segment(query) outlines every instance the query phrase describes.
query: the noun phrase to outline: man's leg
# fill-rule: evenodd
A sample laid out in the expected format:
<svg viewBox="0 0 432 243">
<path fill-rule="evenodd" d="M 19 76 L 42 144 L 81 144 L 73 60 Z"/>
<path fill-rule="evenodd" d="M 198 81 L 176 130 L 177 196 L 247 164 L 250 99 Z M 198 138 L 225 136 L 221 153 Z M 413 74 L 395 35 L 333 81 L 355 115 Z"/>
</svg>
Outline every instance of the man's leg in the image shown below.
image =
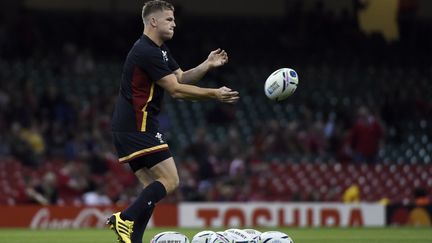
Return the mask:
<svg viewBox="0 0 432 243">
<path fill-rule="evenodd" d="M 120 216 L 118 220 L 122 220 L 130 222 L 133 222 L 132 228 L 143 232 L 153 211 L 154 205 L 162 199 L 169 193 L 175 190 L 179 184 L 179 180 L 175 163 L 172 157 L 171 157 L 153 166 L 147 171 L 144 169 L 140 169 L 136 171 L 138 178 L 143 179 L 145 183 L 151 182 L 142 191 L 135 201 L 118 216 Z M 133 234 L 134 241 L 128 240 L 131 238 L 132 232 L 124 237 L 119 235 L 125 243 L 136 242 L 141 243 L 142 235 L 140 239 L 140 232 Z M 154 181 L 147 180 L 149 172 Z"/>
<path fill-rule="evenodd" d="M 132 234 L 131 237 L 131 241 L 134 243 L 142 243 L 142 239 L 147 225 L 150 218 L 152 214 L 154 207 L 151 207 L 151 209 L 147 211 L 146 210 L 145 217 L 141 217 L 135 221 Z M 135 172 L 135 174 L 142 184 L 144 188 L 151 184 L 154 180 L 154 179 L 150 172 L 147 168 L 142 168 Z"/>
<path fill-rule="evenodd" d="M 176 167 L 174 161 L 172 157 L 171 157 L 157 164 L 151 168 L 149 170 L 154 180 L 146 187 L 145 187 L 135 201 L 127 208 L 121 213 L 122 218 L 134 221 L 138 217 L 142 215 L 149 207 L 163 199 L 167 194 L 172 192 L 179 185 L 179 180 Z M 141 169 L 137 171 L 138 173 Z"/>
</svg>

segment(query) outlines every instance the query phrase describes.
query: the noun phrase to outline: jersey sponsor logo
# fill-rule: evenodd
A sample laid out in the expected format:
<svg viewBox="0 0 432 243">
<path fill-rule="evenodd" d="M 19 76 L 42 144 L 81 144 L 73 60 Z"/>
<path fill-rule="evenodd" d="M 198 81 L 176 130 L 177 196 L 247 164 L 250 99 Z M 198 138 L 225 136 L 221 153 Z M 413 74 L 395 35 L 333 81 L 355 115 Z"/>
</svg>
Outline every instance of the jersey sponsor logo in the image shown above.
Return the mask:
<svg viewBox="0 0 432 243">
<path fill-rule="evenodd" d="M 158 132 L 157 133 L 155 136 L 159 141 L 161 144 L 165 143 L 162 137 L 162 134 Z"/>
<path fill-rule="evenodd" d="M 168 60 L 167 51 L 161 50 L 163 58 L 164 61 L 167 62 L 168 62 Z"/>
</svg>

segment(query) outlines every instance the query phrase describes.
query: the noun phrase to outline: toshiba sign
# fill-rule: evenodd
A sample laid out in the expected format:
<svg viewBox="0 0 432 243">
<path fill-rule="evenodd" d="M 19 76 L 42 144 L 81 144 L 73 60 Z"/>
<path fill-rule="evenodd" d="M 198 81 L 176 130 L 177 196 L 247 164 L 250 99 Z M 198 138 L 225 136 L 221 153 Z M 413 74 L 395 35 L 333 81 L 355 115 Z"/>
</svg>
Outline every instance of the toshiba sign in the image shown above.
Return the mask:
<svg viewBox="0 0 432 243">
<path fill-rule="evenodd" d="M 195 203 L 161 204 L 157 206 L 149 223 L 149 227 L 191 227 L 204 228 L 221 227 L 225 228 L 238 227 L 270 227 L 277 226 L 301 227 L 366 226 L 385 226 L 385 207 L 378 204 L 368 204 L 362 203 L 353 205 L 321 203 L 246 203 Z M 9 220 L 0 221 L 0 227 L 23 227 L 36 229 L 43 228 L 72 228 L 105 227 L 105 220 L 112 213 L 123 209 L 122 207 L 108 206 L 101 207 L 71 206 L 49 206 L 45 207 L 36 205 L 22 206 L 0 206 L 0 214 Z"/>
<path fill-rule="evenodd" d="M 254 203 L 181 203 L 179 206 L 179 226 L 184 227 L 255 227 L 272 227 L 276 226 L 299 227 L 322 227 L 375 226 L 385 226 L 385 207 L 378 204 L 354 204 L 350 205 L 337 203 Z"/>
</svg>

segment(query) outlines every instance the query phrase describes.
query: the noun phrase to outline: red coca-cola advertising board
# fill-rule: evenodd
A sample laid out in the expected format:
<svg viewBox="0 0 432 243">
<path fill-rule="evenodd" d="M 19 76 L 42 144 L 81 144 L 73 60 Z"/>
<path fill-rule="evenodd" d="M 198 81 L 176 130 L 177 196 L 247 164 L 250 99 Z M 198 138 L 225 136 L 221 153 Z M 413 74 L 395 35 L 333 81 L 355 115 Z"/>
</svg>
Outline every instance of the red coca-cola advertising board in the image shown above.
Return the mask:
<svg viewBox="0 0 432 243">
<path fill-rule="evenodd" d="M 124 208 L 119 206 L 99 207 L 77 206 L 51 206 L 43 207 L 35 205 L 36 206 L 0 206 L 0 211 L 3 218 L 7 218 L 9 220 L 0 220 L 0 227 L 21 227 L 37 229 L 40 228 L 75 228 L 104 227 L 107 217 L 114 212 L 119 211 Z M 158 205 L 149 224 L 151 226 L 176 226 L 178 221 L 177 216 L 177 205 L 164 204 L 162 205 Z"/>
</svg>

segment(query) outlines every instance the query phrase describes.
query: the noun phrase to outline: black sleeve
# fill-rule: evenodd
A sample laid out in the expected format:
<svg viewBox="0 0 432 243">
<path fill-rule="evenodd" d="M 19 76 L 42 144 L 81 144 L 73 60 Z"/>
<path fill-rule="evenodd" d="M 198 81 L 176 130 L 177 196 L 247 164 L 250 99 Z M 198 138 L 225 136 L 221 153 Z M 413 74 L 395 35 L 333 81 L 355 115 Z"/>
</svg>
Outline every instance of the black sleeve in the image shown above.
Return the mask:
<svg viewBox="0 0 432 243">
<path fill-rule="evenodd" d="M 173 71 L 177 70 L 179 67 L 180 66 L 178 64 L 174 58 L 171 54 L 172 53 L 168 51 L 168 55 L 169 59 L 168 64 L 169 68 Z"/>
<path fill-rule="evenodd" d="M 139 53 L 137 63 L 140 68 L 146 73 L 148 74 L 151 81 L 155 82 L 168 75 L 172 74 L 173 70 L 169 67 L 168 63 L 164 61 L 162 53 L 159 49 L 155 48 L 149 48 Z"/>
</svg>

